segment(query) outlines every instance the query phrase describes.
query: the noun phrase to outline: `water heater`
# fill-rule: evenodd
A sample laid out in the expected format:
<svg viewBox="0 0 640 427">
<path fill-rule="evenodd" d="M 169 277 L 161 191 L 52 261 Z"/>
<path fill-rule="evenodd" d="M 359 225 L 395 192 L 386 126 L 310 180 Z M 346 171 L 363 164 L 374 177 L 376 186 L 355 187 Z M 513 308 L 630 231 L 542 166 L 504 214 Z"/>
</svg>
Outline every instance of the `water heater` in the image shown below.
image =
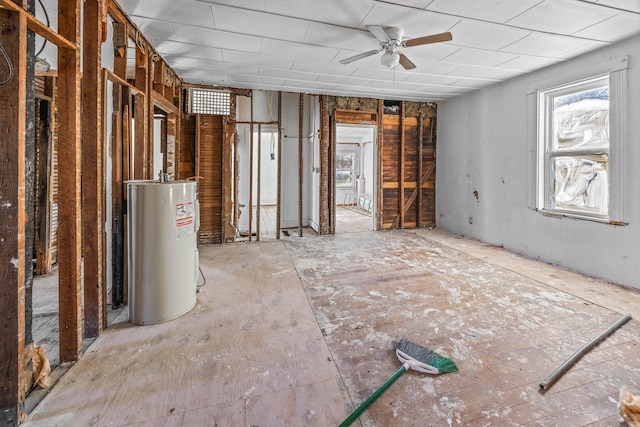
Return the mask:
<svg viewBox="0 0 640 427">
<path fill-rule="evenodd" d="M 197 197 L 197 183 L 193 181 L 132 181 L 127 183 L 128 193 L 128 252 L 129 320 L 133 323 L 143 325 L 153 324 L 172 320 L 190 311 L 196 305 L 196 291 L 199 268 L 197 241 L 197 233 L 199 226 L 199 209 Z"/>
</svg>

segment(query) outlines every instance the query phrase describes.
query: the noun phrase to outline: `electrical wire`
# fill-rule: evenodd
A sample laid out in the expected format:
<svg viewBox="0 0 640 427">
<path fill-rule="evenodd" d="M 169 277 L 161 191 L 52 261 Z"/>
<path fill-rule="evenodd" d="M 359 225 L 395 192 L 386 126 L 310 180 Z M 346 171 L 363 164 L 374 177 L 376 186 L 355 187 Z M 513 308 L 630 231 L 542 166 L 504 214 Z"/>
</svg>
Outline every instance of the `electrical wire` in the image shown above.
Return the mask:
<svg viewBox="0 0 640 427">
<path fill-rule="evenodd" d="M 50 20 L 47 12 L 42 2 L 42 0 L 38 0 L 38 2 L 42 8 L 43 11 L 45 16 L 46 22 L 47 27 L 50 27 Z M 47 39 L 43 39 L 43 43 L 40 49 L 36 54 L 35 57 L 39 57 L 39 56 L 43 51 L 47 43 Z"/>
<path fill-rule="evenodd" d="M 198 266 L 200 274 L 203 280 L 203 283 L 199 285 L 197 285 L 197 289 L 198 289 L 206 285 L 206 279 L 204 275 L 200 266 Z"/>
<path fill-rule="evenodd" d="M 6 61 L 9 69 L 9 75 L 7 79 L 1 82 L 0 81 L 0 85 L 3 85 L 11 81 L 14 76 L 14 74 L 15 70 L 12 62 L 8 54 L 2 44 L 0 42 L 0 52 Z"/>
</svg>

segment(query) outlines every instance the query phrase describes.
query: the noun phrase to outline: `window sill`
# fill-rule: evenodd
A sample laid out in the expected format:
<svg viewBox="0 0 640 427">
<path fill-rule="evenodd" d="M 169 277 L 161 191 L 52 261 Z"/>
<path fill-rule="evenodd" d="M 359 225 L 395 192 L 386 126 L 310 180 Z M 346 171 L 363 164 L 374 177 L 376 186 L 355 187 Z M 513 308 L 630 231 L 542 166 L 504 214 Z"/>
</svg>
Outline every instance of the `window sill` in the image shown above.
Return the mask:
<svg viewBox="0 0 640 427">
<path fill-rule="evenodd" d="M 618 226 L 624 226 L 628 225 L 628 222 L 618 221 L 613 221 L 608 218 L 597 217 L 593 216 L 583 215 L 576 213 L 558 211 L 554 211 L 541 209 L 535 209 L 543 215 L 555 218 L 568 218 L 582 220 L 590 221 L 600 223 L 613 225 Z"/>
</svg>

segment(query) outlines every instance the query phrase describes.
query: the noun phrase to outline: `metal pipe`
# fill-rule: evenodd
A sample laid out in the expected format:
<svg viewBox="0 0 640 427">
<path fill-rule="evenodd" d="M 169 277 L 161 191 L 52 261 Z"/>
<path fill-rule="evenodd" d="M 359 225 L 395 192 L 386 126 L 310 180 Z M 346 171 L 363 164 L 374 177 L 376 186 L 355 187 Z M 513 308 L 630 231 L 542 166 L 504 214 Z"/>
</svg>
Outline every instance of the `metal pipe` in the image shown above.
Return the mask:
<svg viewBox="0 0 640 427">
<path fill-rule="evenodd" d="M 559 367 L 539 384 L 541 394 L 545 392 L 585 354 L 618 329 L 632 318 L 631 314 L 627 314 L 612 325 L 577 351 Z"/>
</svg>

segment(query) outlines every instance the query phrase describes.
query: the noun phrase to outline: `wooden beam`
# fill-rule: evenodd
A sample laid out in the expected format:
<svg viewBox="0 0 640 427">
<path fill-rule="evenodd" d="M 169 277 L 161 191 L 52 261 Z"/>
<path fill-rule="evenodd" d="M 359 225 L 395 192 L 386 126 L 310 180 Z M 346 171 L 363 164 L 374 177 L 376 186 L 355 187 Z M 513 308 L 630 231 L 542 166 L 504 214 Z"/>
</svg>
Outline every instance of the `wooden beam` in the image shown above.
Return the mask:
<svg viewBox="0 0 640 427">
<path fill-rule="evenodd" d="M 330 214 L 329 197 L 329 179 L 328 175 L 329 161 L 329 142 L 330 136 L 329 113 L 329 101 L 330 97 L 327 95 L 319 95 L 320 111 L 320 117 L 319 154 L 320 158 L 319 201 L 319 235 L 329 234 L 329 218 Z"/>
<path fill-rule="evenodd" d="M 420 111 L 418 119 L 418 176 L 421 177 L 423 176 L 423 156 L 424 134 L 423 130 L 424 122 L 424 115 L 422 111 Z M 423 192 L 421 188 L 419 188 L 417 196 L 417 205 L 416 218 L 417 226 L 419 229 L 422 225 L 422 204 Z"/>
<path fill-rule="evenodd" d="M 377 131 L 377 162 L 376 166 L 377 170 L 376 195 L 376 229 L 381 231 L 384 227 L 383 191 L 383 169 L 384 165 L 383 161 L 384 133 L 384 101 L 381 99 L 378 100 Z"/>
<path fill-rule="evenodd" d="M 112 39 L 114 50 L 114 73 L 119 77 L 126 81 L 127 55 L 127 49 L 129 37 L 128 36 L 127 26 L 123 23 L 119 22 L 112 22 L 112 28 L 113 32 Z"/>
<path fill-rule="evenodd" d="M 82 216 L 84 275 L 84 337 L 97 337 L 106 323 L 104 305 L 106 291 L 103 285 L 103 172 L 102 154 L 103 146 L 102 123 L 102 85 L 101 76 L 102 12 L 98 1 L 84 2 L 83 43 L 82 114 Z"/>
<path fill-rule="evenodd" d="M 406 201 L 403 208 L 402 212 L 407 212 L 411 205 L 415 200 L 418 192 L 422 192 L 427 179 L 431 176 L 435 167 L 435 160 L 428 168 L 422 176 L 419 182 L 414 188 L 414 190 L 411 195 Z M 397 227 L 400 221 L 400 214 L 394 220 L 392 224 L 392 228 Z"/>
<path fill-rule="evenodd" d="M 63 249 L 58 251 L 60 360 L 64 362 L 77 360 L 82 350 L 82 331 L 81 264 L 82 260 L 81 195 L 81 176 L 80 87 L 80 61 L 78 49 L 58 49 L 58 92 L 59 96 L 58 111 L 59 122 L 58 135 L 59 143 L 58 148 L 59 164 L 64 165 L 59 169 L 58 246 Z M 80 0 L 58 0 L 58 28 L 61 35 L 79 45 L 80 37 Z"/>
<path fill-rule="evenodd" d="M 25 360 L 25 206 L 25 154 L 26 106 L 24 101 L 26 94 L 27 19 L 25 14 L 0 9 L 0 32 L 2 36 L 2 44 L 12 62 L 14 69 L 14 76 L 0 88 L 0 134 L 3 142 L 0 146 L 0 201 L 0 264 L 0 313 L 4 313 L 0 318 L 0 425 L 15 426 L 19 424 L 24 404 L 25 391 L 22 385 Z"/>
<path fill-rule="evenodd" d="M 140 94 L 136 94 L 134 97 L 133 113 L 135 126 L 133 142 L 133 152 L 134 156 L 133 163 L 133 171 L 132 178 L 135 180 L 140 180 L 147 179 L 147 172 L 146 164 L 147 156 L 148 130 L 148 124 L 147 120 L 148 116 L 146 97 Z"/>
<path fill-rule="evenodd" d="M 19 13 L 26 18 L 27 24 L 27 28 L 60 48 L 74 49 L 78 48 L 76 44 L 60 34 L 54 31 L 48 26 L 40 21 L 33 15 L 21 7 L 9 0 L 0 0 L 0 7 L 9 10 Z"/>
<path fill-rule="evenodd" d="M 403 208 L 405 204 L 405 196 L 404 194 L 405 190 L 404 186 L 405 170 L 405 120 L 405 102 L 401 100 L 400 117 L 399 123 L 400 129 L 400 136 L 399 159 L 399 210 L 400 208 L 399 217 L 399 227 L 404 229 L 404 223 L 405 209 Z"/>
</svg>

